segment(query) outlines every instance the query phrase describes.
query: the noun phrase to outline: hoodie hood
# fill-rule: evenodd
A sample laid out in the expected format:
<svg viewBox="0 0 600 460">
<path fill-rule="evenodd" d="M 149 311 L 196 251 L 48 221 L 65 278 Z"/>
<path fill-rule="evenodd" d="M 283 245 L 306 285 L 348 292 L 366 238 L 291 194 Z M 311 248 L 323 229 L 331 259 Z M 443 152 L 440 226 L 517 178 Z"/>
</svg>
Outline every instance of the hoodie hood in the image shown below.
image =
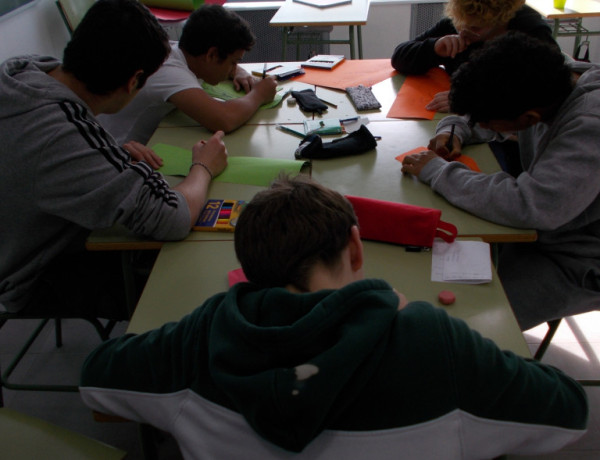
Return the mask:
<svg viewBox="0 0 600 460">
<path fill-rule="evenodd" d="M 67 100 L 73 100 L 87 107 L 71 90 L 51 77 L 46 73 L 60 65 L 60 61 L 52 57 L 38 56 L 20 56 L 8 60 L 0 65 L 0 80 L 3 90 L 0 94 L 0 118 L 13 117 L 34 110 L 39 110 L 44 101 L 51 104 Z"/>
<path fill-rule="evenodd" d="M 304 294 L 294 294 L 282 288 L 258 289 L 250 283 L 241 283 L 228 291 L 221 306 L 216 309 L 209 340 L 211 374 L 217 386 L 223 389 L 237 409 L 260 435 L 287 450 L 300 451 L 313 439 L 355 399 L 379 363 L 380 356 L 397 312 L 398 297 L 386 282 L 379 280 L 361 280 L 338 290 L 328 290 Z M 224 330 L 229 340 L 223 340 Z"/>
</svg>

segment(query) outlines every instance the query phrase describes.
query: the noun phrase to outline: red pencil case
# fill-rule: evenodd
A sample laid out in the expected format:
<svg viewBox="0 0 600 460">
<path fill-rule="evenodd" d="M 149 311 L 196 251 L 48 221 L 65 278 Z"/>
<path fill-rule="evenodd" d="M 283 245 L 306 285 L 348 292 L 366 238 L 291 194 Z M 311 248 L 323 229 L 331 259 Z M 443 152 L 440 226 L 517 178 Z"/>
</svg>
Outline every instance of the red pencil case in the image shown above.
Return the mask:
<svg viewBox="0 0 600 460">
<path fill-rule="evenodd" d="M 448 243 L 453 242 L 457 234 L 457 228 L 452 224 L 441 220 L 441 210 L 405 204 L 352 196 L 345 196 L 351 202 L 358 219 L 361 238 L 410 246 L 432 247 L 434 238 L 439 237 Z"/>
</svg>

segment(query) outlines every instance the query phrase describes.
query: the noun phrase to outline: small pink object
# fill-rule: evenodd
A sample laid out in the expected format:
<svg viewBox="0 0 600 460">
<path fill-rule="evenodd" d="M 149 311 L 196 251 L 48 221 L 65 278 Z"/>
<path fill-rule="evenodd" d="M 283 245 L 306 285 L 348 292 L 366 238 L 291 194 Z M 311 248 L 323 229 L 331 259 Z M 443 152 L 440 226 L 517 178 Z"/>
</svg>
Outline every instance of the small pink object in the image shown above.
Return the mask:
<svg viewBox="0 0 600 460">
<path fill-rule="evenodd" d="M 454 293 L 450 291 L 446 290 L 439 292 L 438 298 L 439 302 L 444 305 L 450 305 L 454 303 L 456 299 L 456 297 Z"/>
</svg>

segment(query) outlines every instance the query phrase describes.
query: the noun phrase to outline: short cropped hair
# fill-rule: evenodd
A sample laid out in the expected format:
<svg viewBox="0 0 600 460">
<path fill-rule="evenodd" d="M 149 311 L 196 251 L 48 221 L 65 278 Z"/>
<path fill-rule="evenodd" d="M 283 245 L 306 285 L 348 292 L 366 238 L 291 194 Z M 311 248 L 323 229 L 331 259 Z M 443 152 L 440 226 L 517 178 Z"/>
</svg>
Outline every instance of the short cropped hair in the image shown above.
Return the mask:
<svg viewBox="0 0 600 460">
<path fill-rule="evenodd" d="M 63 68 L 83 83 L 90 92 L 101 95 L 108 94 L 122 86 L 139 70 L 144 71 L 138 81 L 138 88 L 142 87 L 148 77 L 160 67 L 170 52 L 167 34 L 147 8 L 136 0 L 98 0 L 88 11 L 75 31 L 63 54 Z"/>
<path fill-rule="evenodd" d="M 468 17 L 474 17 L 479 19 L 484 23 L 493 26 L 503 24 L 507 24 L 514 16 L 519 9 L 525 4 L 525 0 L 449 0 L 445 8 L 445 13 L 452 21 L 456 28 L 460 28 L 464 26 Z"/>
<path fill-rule="evenodd" d="M 260 192 L 247 204 L 241 213 L 235 231 L 235 250 L 244 272 L 249 281 L 263 287 L 282 287 L 292 285 L 304 292 L 308 292 L 308 281 L 312 268 L 319 262 L 330 268 L 334 268 L 339 263 L 342 251 L 349 243 L 352 226 L 357 225 L 357 218 L 349 201 L 339 193 L 325 187 L 305 175 L 301 174 L 294 178 L 283 176 L 274 181 L 268 190 Z"/>
<path fill-rule="evenodd" d="M 484 44 L 481 49 L 472 55 L 469 61 L 461 65 L 452 77 L 449 97 L 451 111 L 461 115 L 469 115 L 472 122 L 487 122 L 491 120 L 514 120 L 528 110 L 546 107 L 563 102 L 572 90 L 571 72 L 561 52 L 549 44 L 519 32 L 511 31 Z"/>
<path fill-rule="evenodd" d="M 183 28 L 179 43 L 180 48 L 193 56 L 203 55 L 212 47 L 216 47 L 220 59 L 224 60 L 231 54 L 241 49 L 247 51 L 251 49 L 255 42 L 255 37 L 252 33 L 247 22 L 235 13 L 215 4 L 205 4 L 191 14 Z"/>
</svg>

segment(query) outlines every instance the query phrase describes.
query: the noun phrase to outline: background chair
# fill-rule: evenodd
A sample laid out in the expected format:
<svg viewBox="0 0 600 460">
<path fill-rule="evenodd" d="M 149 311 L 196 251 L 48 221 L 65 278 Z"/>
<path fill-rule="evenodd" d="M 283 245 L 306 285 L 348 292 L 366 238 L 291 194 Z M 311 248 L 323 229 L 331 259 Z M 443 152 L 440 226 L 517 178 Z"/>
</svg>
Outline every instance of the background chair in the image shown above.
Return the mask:
<svg viewBox="0 0 600 460">
<path fill-rule="evenodd" d="M 126 452 L 58 426 L 7 408 L 0 407 L 0 441 L 2 458 L 14 460 L 28 460 L 36 458 L 50 460 L 119 460 L 125 458 Z"/>
<path fill-rule="evenodd" d="M 552 339 L 561 323 L 563 319 L 559 318 L 548 322 L 547 321 L 548 329 L 546 333 L 534 355 L 534 360 L 541 360 L 551 343 Z M 584 386 L 600 386 L 600 379 L 592 379 L 588 380 L 578 380 L 579 383 Z"/>
<path fill-rule="evenodd" d="M 96 0 L 57 0 L 56 4 L 61 15 L 71 35 L 75 29 L 77 27 L 88 10 Z"/>
<path fill-rule="evenodd" d="M 44 384 L 16 383 L 9 380 L 11 375 L 15 370 L 32 345 L 49 322 L 53 320 L 55 327 L 55 338 L 57 347 L 62 347 L 62 337 L 61 320 L 66 319 L 81 319 L 87 321 L 93 325 L 102 341 L 107 340 L 116 323 L 116 320 L 109 320 L 104 324 L 97 318 L 82 315 L 64 314 L 60 312 L 52 312 L 47 315 L 39 314 L 34 314 L 30 315 L 17 313 L 5 312 L 0 312 L 0 333 L 2 328 L 8 321 L 15 320 L 40 320 L 37 326 L 33 332 L 28 338 L 4 371 L 0 376 L 0 408 L 2 405 L 2 387 L 13 390 L 40 391 L 78 392 L 78 384 L 66 385 Z"/>
</svg>

